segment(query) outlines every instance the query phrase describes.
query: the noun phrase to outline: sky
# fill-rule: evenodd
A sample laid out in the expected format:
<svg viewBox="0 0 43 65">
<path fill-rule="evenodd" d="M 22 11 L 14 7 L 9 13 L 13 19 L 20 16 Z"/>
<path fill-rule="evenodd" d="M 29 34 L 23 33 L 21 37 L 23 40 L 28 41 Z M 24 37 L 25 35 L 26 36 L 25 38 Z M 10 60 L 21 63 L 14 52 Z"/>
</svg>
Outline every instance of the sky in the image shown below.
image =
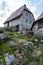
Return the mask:
<svg viewBox="0 0 43 65">
<path fill-rule="evenodd" d="M 25 4 L 26 4 L 26 5 L 28 8 L 33 14 L 35 19 L 37 19 L 37 18 L 43 11 L 43 0 L 0 0 L 0 27 L 4 27 L 4 24 L 3 24 L 6 20 L 11 14 L 11 13 L 15 11 L 20 7 Z"/>
</svg>

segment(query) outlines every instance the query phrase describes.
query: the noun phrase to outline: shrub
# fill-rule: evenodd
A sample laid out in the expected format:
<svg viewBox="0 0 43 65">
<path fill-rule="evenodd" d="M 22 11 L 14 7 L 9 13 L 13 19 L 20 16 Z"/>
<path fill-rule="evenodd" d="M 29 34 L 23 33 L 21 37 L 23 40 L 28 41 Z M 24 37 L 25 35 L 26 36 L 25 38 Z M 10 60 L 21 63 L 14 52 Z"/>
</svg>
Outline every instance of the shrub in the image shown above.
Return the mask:
<svg viewBox="0 0 43 65">
<path fill-rule="evenodd" d="M 1 30 L 0 29 L 0 33 L 3 33 L 5 31 Z"/>
</svg>

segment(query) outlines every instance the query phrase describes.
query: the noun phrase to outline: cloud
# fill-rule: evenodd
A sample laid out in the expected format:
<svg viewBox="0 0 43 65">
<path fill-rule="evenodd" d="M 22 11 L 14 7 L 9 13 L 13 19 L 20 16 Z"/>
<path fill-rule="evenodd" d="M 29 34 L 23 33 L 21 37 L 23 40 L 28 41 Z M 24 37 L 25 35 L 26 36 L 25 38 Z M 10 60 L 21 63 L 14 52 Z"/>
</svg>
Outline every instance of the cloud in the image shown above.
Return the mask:
<svg viewBox="0 0 43 65">
<path fill-rule="evenodd" d="M 34 13 L 37 9 L 37 7 L 36 6 L 32 6 L 31 8 L 30 6 L 30 10 Z"/>
<path fill-rule="evenodd" d="M 8 8 L 9 8 L 11 12 L 15 10 L 24 4 L 24 1 L 22 0 L 8 0 L 10 1 L 6 0 L 5 1 L 7 2 Z"/>
<path fill-rule="evenodd" d="M 0 10 L 0 16 L 3 12 L 4 14 L 3 10 Z"/>
<path fill-rule="evenodd" d="M 4 11 L 6 9 L 7 5 L 5 1 L 1 1 L 0 5 L 0 9 Z"/>
<path fill-rule="evenodd" d="M 31 6 L 30 9 L 33 14 L 34 14 L 35 20 L 37 17 L 36 13 L 37 7 L 36 6 Z"/>
<path fill-rule="evenodd" d="M 32 0 L 34 1 L 30 0 L 31 4 L 30 9 L 33 13 L 36 20 L 37 18 L 43 11 L 43 0 Z"/>
</svg>

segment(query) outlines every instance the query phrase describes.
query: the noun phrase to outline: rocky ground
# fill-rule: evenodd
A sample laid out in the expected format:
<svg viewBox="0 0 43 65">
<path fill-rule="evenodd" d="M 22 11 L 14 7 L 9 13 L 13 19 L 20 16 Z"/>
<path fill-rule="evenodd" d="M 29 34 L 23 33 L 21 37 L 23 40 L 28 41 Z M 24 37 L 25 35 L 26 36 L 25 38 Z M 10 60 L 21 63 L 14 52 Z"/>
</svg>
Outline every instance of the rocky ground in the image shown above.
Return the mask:
<svg viewBox="0 0 43 65">
<path fill-rule="evenodd" d="M 0 31 L 0 65 L 43 65 L 43 40 L 38 39 L 34 36 L 26 35 L 21 34 L 18 32 L 13 32 L 8 30 L 2 29 Z"/>
</svg>

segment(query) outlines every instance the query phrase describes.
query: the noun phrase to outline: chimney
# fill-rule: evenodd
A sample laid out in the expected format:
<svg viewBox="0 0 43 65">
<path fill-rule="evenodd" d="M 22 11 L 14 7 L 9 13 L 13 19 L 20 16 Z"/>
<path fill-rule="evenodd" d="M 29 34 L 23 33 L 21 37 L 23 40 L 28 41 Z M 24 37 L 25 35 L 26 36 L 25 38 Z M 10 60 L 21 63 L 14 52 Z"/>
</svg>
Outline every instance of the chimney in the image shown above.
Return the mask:
<svg viewBox="0 0 43 65">
<path fill-rule="evenodd" d="M 26 7 L 26 4 L 24 4 L 24 7 Z"/>
</svg>

